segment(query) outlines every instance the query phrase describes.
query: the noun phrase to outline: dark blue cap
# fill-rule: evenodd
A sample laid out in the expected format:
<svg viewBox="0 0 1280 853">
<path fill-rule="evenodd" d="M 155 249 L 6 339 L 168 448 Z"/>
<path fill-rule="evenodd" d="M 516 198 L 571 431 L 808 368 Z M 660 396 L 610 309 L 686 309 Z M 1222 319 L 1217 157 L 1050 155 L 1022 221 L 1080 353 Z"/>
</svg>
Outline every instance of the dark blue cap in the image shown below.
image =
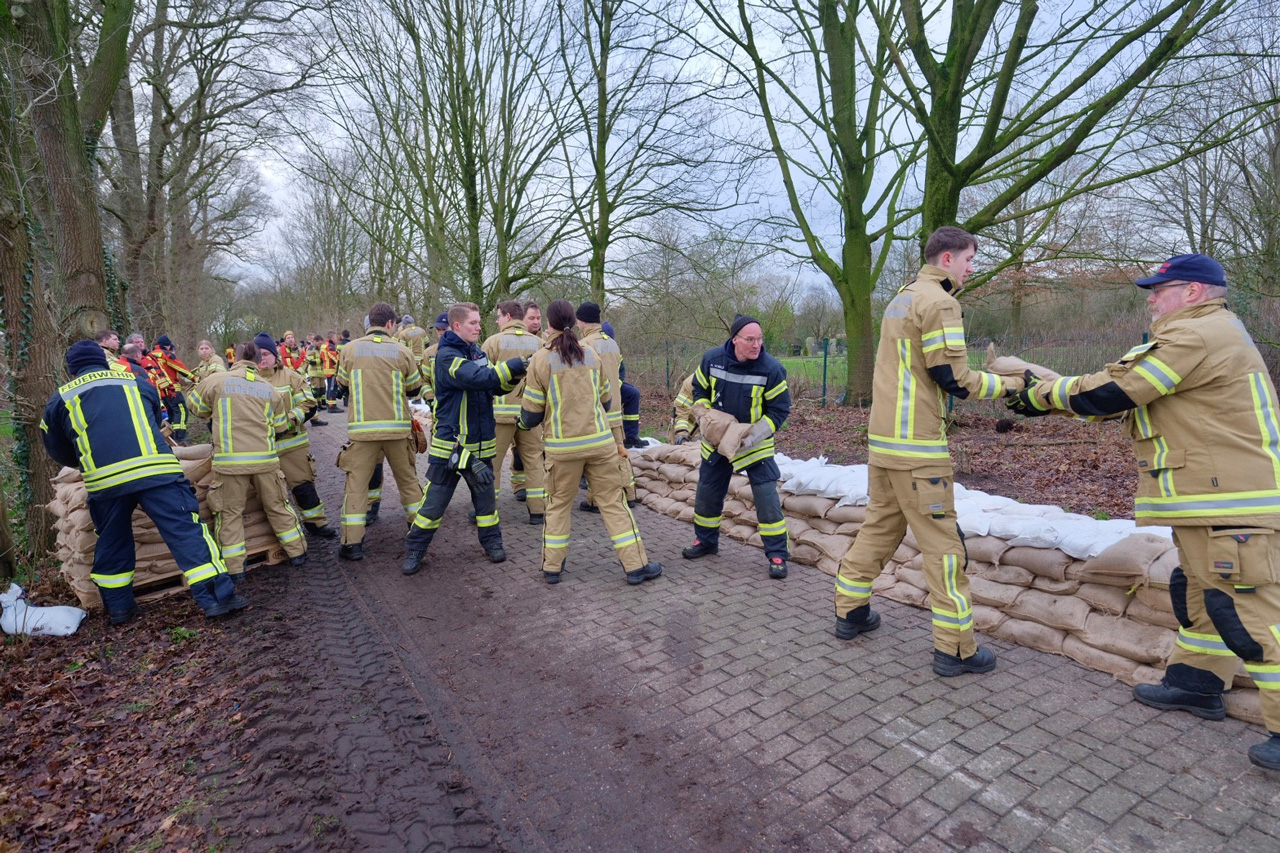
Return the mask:
<svg viewBox="0 0 1280 853">
<path fill-rule="evenodd" d="M 67 351 L 65 357 L 66 366 L 69 374 L 74 377 L 89 367 L 102 369 L 108 366 L 105 354 L 101 346 L 92 340 L 80 340 L 73 344 Z"/>
<path fill-rule="evenodd" d="M 434 328 L 439 329 L 449 329 L 448 312 L 442 312 L 437 318 L 434 324 Z"/>
<path fill-rule="evenodd" d="M 161 334 L 156 340 L 156 344 L 164 349 L 169 350 L 174 348 L 171 340 L 167 335 Z"/>
<path fill-rule="evenodd" d="M 606 322 L 601 322 L 601 330 L 607 335 L 611 338 L 616 339 L 616 335 L 613 328 L 610 323 Z"/>
<path fill-rule="evenodd" d="M 260 332 L 254 338 L 253 343 L 261 350 L 265 350 L 270 352 L 278 359 L 279 355 L 276 343 L 272 336 L 266 332 Z"/>
<path fill-rule="evenodd" d="M 1164 263 L 1154 275 L 1135 281 L 1136 286 L 1148 288 L 1154 285 L 1172 281 L 1198 282 L 1209 285 L 1226 286 L 1225 274 L 1221 264 L 1204 254 L 1185 254 L 1174 256 Z"/>
</svg>

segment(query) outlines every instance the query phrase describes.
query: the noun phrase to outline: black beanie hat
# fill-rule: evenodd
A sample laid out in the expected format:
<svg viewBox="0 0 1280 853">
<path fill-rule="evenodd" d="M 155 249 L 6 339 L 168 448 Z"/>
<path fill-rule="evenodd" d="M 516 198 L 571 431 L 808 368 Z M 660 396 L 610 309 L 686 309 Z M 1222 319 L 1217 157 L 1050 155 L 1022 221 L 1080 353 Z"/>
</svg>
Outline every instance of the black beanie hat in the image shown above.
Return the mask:
<svg viewBox="0 0 1280 853">
<path fill-rule="evenodd" d="M 736 314 L 730 329 L 731 338 L 737 336 L 746 325 L 754 324 L 761 325 L 757 319 L 748 315 Z"/>
<path fill-rule="evenodd" d="M 101 346 L 92 340 L 80 340 L 73 344 L 66 352 L 65 361 L 68 372 L 73 377 L 89 367 L 96 367 L 104 370 L 108 365 L 106 356 Z"/>
<path fill-rule="evenodd" d="M 576 318 L 582 322 L 596 324 L 601 322 L 601 309 L 599 305 L 593 302 L 588 301 L 579 305 L 576 311 Z"/>
<path fill-rule="evenodd" d="M 279 360 L 279 355 L 276 343 L 272 336 L 265 332 L 260 332 L 255 337 L 253 341 L 256 346 L 261 350 L 265 350 L 270 352 Z"/>
<path fill-rule="evenodd" d="M 174 348 L 171 340 L 167 335 L 161 334 L 156 340 L 156 345 L 166 350 L 170 350 Z"/>
</svg>

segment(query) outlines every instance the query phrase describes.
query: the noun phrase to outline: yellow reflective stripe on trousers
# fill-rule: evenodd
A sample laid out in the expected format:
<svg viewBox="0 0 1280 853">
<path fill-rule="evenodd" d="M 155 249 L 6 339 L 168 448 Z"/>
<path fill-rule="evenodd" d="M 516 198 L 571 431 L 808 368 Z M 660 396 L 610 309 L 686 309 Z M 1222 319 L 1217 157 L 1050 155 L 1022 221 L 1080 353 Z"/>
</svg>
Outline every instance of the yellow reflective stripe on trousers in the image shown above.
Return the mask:
<svg viewBox="0 0 1280 853">
<path fill-rule="evenodd" d="M 206 563 L 187 570 L 183 574 L 189 587 L 190 586 L 213 578 L 219 573 L 218 568 L 214 563 Z"/>
<path fill-rule="evenodd" d="M 761 536 L 778 536 L 787 534 L 787 528 L 785 519 L 776 522 L 762 523 L 758 524 L 758 531 Z"/>
<path fill-rule="evenodd" d="M 634 529 L 611 537 L 613 547 L 618 550 L 634 544 L 640 541 L 638 533 Z"/>
<path fill-rule="evenodd" d="M 1276 409 L 1273 405 L 1266 380 L 1263 374 L 1255 372 L 1249 375 L 1252 401 L 1262 440 L 1262 449 L 1271 461 L 1276 484 L 1280 488 L 1280 427 L 1277 423 Z"/>
<path fill-rule="evenodd" d="M 1244 661 L 1244 667 L 1260 690 L 1280 690 L 1280 664 L 1252 664 Z"/>
<path fill-rule="evenodd" d="M 91 573 L 90 578 L 96 585 L 102 588 L 112 589 L 123 588 L 128 586 L 132 583 L 134 575 L 134 571 L 129 571 L 120 574 L 110 575 Z"/>
<path fill-rule="evenodd" d="M 720 526 L 722 522 L 722 516 L 706 517 L 695 514 L 693 520 L 695 525 L 708 528 L 716 528 Z"/>
<path fill-rule="evenodd" d="M 1196 633 L 1180 627 L 1178 632 L 1177 645 L 1185 650 L 1197 653 L 1221 656 L 1234 656 L 1233 652 L 1228 648 L 1219 635 L 1213 634 Z"/>
<path fill-rule="evenodd" d="M 957 580 L 959 569 L 959 556 L 954 554 L 946 554 L 942 556 L 943 582 L 945 593 L 955 606 L 954 612 L 932 608 L 933 624 L 940 627 L 954 628 L 961 631 L 972 630 L 973 620 L 971 607 L 967 599 L 958 591 Z"/>
<path fill-rule="evenodd" d="M 837 574 L 835 582 L 835 589 L 837 593 L 850 597 L 862 599 L 869 599 L 872 594 L 872 581 L 853 580 Z"/>
<path fill-rule="evenodd" d="M 476 521 L 477 526 L 482 528 L 495 526 L 499 524 L 499 514 L 495 511 L 494 513 L 486 515 L 478 515 Z"/>
<path fill-rule="evenodd" d="M 543 535 L 543 545 L 549 548 L 558 548 L 567 547 L 569 543 L 570 534 L 552 534 L 544 528 Z"/>
</svg>

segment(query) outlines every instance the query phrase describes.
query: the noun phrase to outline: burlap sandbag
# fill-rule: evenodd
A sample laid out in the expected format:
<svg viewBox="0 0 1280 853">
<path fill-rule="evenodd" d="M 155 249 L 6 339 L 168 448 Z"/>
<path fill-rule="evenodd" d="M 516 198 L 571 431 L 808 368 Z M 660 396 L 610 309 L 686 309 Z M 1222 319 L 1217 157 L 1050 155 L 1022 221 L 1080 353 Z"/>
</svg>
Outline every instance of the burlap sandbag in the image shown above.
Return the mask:
<svg viewBox="0 0 1280 853">
<path fill-rule="evenodd" d="M 1091 583 L 1082 583 L 1076 593 L 1076 597 L 1086 601 L 1094 610 L 1107 614 L 1118 616 L 1123 616 L 1133 599 L 1126 590 L 1118 587 Z"/>
<path fill-rule="evenodd" d="M 838 505 L 831 508 L 826 512 L 824 517 L 838 524 L 853 523 L 859 526 L 865 522 L 868 507 L 862 506 Z"/>
<path fill-rule="evenodd" d="M 904 540 L 897 548 L 891 557 L 892 560 L 899 563 L 905 563 L 909 561 L 914 557 L 921 553 L 918 549 L 912 547 Z"/>
<path fill-rule="evenodd" d="M 908 583 L 898 582 L 886 588 L 881 594 L 888 599 L 920 608 L 925 607 L 928 597 L 926 592 Z"/>
<path fill-rule="evenodd" d="M 1069 635 L 1064 639 L 1062 650 L 1064 655 L 1089 668 L 1110 674 L 1119 679 L 1126 681 L 1132 679 L 1138 664 L 1128 658 L 1096 648 L 1085 643 L 1074 635 Z"/>
<path fill-rule="evenodd" d="M 814 495 L 801 495 L 785 494 L 782 499 L 783 506 L 789 516 L 798 516 L 807 520 L 814 518 L 823 518 L 827 512 L 836 504 L 835 500 Z"/>
<path fill-rule="evenodd" d="M 674 484 L 683 483 L 685 474 L 690 470 L 683 466 L 668 463 L 659 466 L 657 473 L 665 480 L 669 483 Z"/>
<path fill-rule="evenodd" d="M 679 521 L 692 523 L 694 516 L 694 508 L 688 505 L 684 505 L 677 516 Z"/>
<path fill-rule="evenodd" d="M 696 489 L 686 485 L 679 488 L 674 488 L 669 496 L 678 502 L 692 505 L 696 493 Z"/>
<path fill-rule="evenodd" d="M 662 464 L 653 459 L 647 457 L 642 453 L 631 455 L 631 465 L 636 472 L 643 471 L 647 472 L 652 471 L 657 471 Z"/>
<path fill-rule="evenodd" d="M 1025 590 L 1021 587 L 997 583 L 981 577 L 969 577 L 971 595 L 974 602 L 992 607 L 1004 609 L 1012 605 Z"/>
<path fill-rule="evenodd" d="M 873 593 L 879 594 L 885 589 L 897 582 L 896 571 L 888 571 L 886 570 L 874 579 L 872 583 L 872 587 Z"/>
<path fill-rule="evenodd" d="M 976 630 L 986 633 L 992 633 L 1010 617 L 997 608 L 976 603 L 972 607 L 974 624 Z"/>
<path fill-rule="evenodd" d="M 700 468 L 695 466 L 687 470 L 684 476 L 684 483 L 692 487 L 696 487 L 700 477 Z"/>
<path fill-rule="evenodd" d="M 1168 588 L 1147 587 L 1140 587 L 1134 590 L 1133 597 L 1148 608 L 1173 614 L 1172 602 Z"/>
<path fill-rule="evenodd" d="M 993 636 L 1030 648 L 1052 653 L 1061 653 L 1066 634 L 1063 630 L 1032 622 L 1010 617 L 990 632 Z"/>
<path fill-rule="evenodd" d="M 822 552 L 816 547 L 807 543 L 793 542 L 790 549 L 792 561 L 812 566 L 817 564 L 818 560 L 822 556 Z"/>
<path fill-rule="evenodd" d="M 1266 725 L 1262 716 L 1258 691 L 1254 690 L 1234 690 L 1223 694 L 1223 698 L 1226 705 L 1227 713 L 1232 717 L 1261 726 Z"/>
<path fill-rule="evenodd" d="M 900 564 L 907 567 L 921 571 L 923 571 L 924 558 L 923 554 L 917 554 L 909 560 Z"/>
<path fill-rule="evenodd" d="M 737 518 L 748 513 L 747 509 L 743 503 L 734 498 L 727 498 L 723 504 L 722 515 L 727 518 Z"/>
<path fill-rule="evenodd" d="M 59 471 L 50 481 L 56 484 L 68 483 L 81 480 L 81 473 L 77 468 L 63 467 Z"/>
<path fill-rule="evenodd" d="M 1174 648 L 1177 635 L 1166 629 L 1142 625 L 1133 621 L 1094 612 L 1089 614 L 1085 627 L 1077 636 L 1090 645 L 1122 656 L 1140 663 L 1156 664 L 1165 661 Z"/>
<path fill-rule="evenodd" d="M 646 478 L 643 487 L 638 479 L 637 482 L 637 487 L 642 488 L 646 491 L 664 497 L 668 497 L 672 491 L 670 484 L 663 480 L 655 478 Z"/>
<path fill-rule="evenodd" d="M 1035 576 L 1029 571 L 1020 567 L 1013 566 L 995 565 L 988 563 L 971 561 L 967 572 L 971 577 L 976 576 L 998 583 L 1029 588 Z"/>
<path fill-rule="evenodd" d="M 997 355 L 994 343 L 988 343 L 985 363 L 987 371 L 1003 376 L 1023 379 L 1026 370 L 1030 370 L 1042 381 L 1053 381 L 1060 378 L 1060 374 L 1046 367 L 1009 355 Z"/>
<path fill-rule="evenodd" d="M 862 523 L 848 522 L 837 524 L 835 531 L 836 534 L 852 537 L 856 537 L 862 527 Z"/>
<path fill-rule="evenodd" d="M 699 424 L 702 438 L 715 448 L 720 455 L 730 460 L 739 454 L 744 440 L 752 428 L 752 424 L 739 422 L 736 417 L 728 413 L 713 409 L 706 412 Z"/>
<path fill-rule="evenodd" d="M 838 573 L 839 566 L 838 561 L 834 560 L 824 554 L 819 560 L 815 567 L 829 575 L 834 576 Z"/>
<path fill-rule="evenodd" d="M 989 536 L 967 537 L 965 541 L 965 547 L 971 561 L 978 561 L 993 564 L 998 564 L 1002 556 L 1010 547 L 1006 541 L 997 537 Z"/>
<path fill-rule="evenodd" d="M 840 526 L 839 524 L 825 518 L 809 518 L 808 521 L 812 528 L 826 534 L 836 534 Z"/>
<path fill-rule="evenodd" d="M 1174 547 L 1164 553 L 1153 562 L 1147 571 L 1147 585 L 1168 591 L 1171 572 L 1180 566 L 1181 560 L 1178 550 Z"/>
<path fill-rule="evenodd" d="M 903 566 L 899 566 L 895 572 L 895 576 L 899 582 L 907 583 L 921 590 L 928 591 L 927 581 L 923 572 Z"/>
<path fill-rule="evenodd" d="M 789 536 L 792 541 L 799 541 L 800 536 L 805 532 L 812 529 L 805 518 L 793 516 L 788 514 L 786 520 Z"/>
<path fill-rule="evenodd" d="M 1129 605 L 1125 613 L 1125 618 L 1142 624 L 1165 628 L 1176 632 L 1180 626 L 1177 619 L 1170 609 L 1159 609 L 1150 607 L 1135 598 Z"/>
<path fill-rule="evenodd" d="M 1157 559 L 1173 547 L 1172 542 L 1164 537 L 1148 533 L 1134 533 L 1110 546 L 1097 556 L 1087 560 L 1082 572 L 1083 576 L 1092 577 L 1107 575 L 1116 576 L 1138 580 L 1145 580 L 1149 568 Z"/>
<path fill-rule="evenodd" d="M 1080 581 L 1072 580 L 1055 581 L 1044 577 L 1037 576 L 1033 578 L 1031 588 L 1056 595 L 1073 596 L 1077 593 L 1081 585 Z"/>
<path fill-rule="evenodd" d="M 730 523 L 722 526 L 722 534 L 740 542 L 747 542 L 756 531 L 754 527 L 748 525 L 735 523 Z"/>
<path fill-rule="evenodd" d="M 744 476 L 736 475 L 732 478 L 728 493 L 747 506 L 754 506 L 754 497 L 749 480 Z"/>
<path fill-rule="evenodd" d="M 852 542 L 849 538 L 830 534 L 826 534 L 811 528 L 795 538 L 795 540 L 816 547 L 826 556 L 837 561 L 843 558 Z"/>
<path fill-rule="evenodd" d="M 903 539 L 903 544 L 907 545 L 912 550 L 918 552 L 922 550 L 920 547 L 913 530 L 908 526 Z"/>
<path fill-rule="evenodd" d="M 1057 581 L 1064 581 L 1066 567 L 1072 562 L 1072 558 L 1058 549 L 1046 549 L 1026 547 L 1012 547 L 1003 553 L 999 560 L 1000 564 L 1018 566 L 1025 569 L 1038 576 Z"/>
<path fill-rule="evenodd" d="M 1077 560 L 1067 567 L 1066 574 L 1068 579 L 1081 581 L 1082 585 L 1106 585 L 1128 591 L 1141 581 L 1137 578 L 1132 576 L 1088 572 L 1087 567 L 1087 561 Z"/>
<path fill-rule="evenodd" d="M 762 538 L 757 530 L 747 539 L 746 544 L 763 550 L 764 546 Z"/>
<path fill-rule="evenodd" d="M 1064 596 L 1058 596 L 1032 589 L 1025 589 L 1006 610 L 1009 615 L 1072 632 L 1084 631 L 1087 617 L 1092 613 L 1089 605 L 1081 599 Z"/>
</svg>

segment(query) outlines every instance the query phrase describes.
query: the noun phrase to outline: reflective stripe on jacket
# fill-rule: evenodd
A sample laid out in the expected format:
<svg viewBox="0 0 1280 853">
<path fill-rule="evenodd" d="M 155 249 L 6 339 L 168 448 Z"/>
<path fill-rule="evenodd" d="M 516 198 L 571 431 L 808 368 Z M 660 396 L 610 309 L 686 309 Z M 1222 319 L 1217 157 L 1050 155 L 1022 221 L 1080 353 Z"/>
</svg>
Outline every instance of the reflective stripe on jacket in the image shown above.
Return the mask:
<svg viewBox="0 0 1280 853">
<path fill-rule="evenodd" d="M 606 413 L 609 400 L 608 384 L 602 371 L 605 362 L 591 346 L 583 345 L 583 361 L 568 364 L 552 349 L 550 341 L 534 354 L 526 374 L 522 410 L 543 415 L 542 421 L 545 453 L 549 456 L 569 459 L 589 455 L 598 448 L 615 445 L 616 441 Z M 561 334 L 557 331 L 552 337 L 552 341 Z"/>
<path fill-rule="evenodd" d="M 386 331 L 376 331 L 345 344 L 340 355 L 336 382 L 350 389 L 347 408 L 348 438 L 353 441 L 409 438 L 411 430 L 411 417 L 408 400 L 423 383 L 416 359 L 408 348 Z"/>
<path fill-rule="evenodd" d="M 62 465 L 80 468 L 87 491 L 93 496 L 112 497 L 137 492 L 184 476 L 180 464 L 159 432 L 162 417 L 160 398 L 155 388 L 130 374 L 104 367 L 96 367 L 83 372 L 57 390 L 50 398 L 41 421 L 42 440 L 51 457 Z"/>
<path fill-rule="evenodd" d="M 243 360 L 235 363 L 228 371 L 215 373 L 200 382 L 188 397 L 188 405 L 194 417 L 212 420 L 213 470 L 237 474 L 259 473 L 273 470 L 279 465 L 275 436 L 291 424 L 289 399 L 277 391 L 270 383 L 259 377 L 257 365 Z"/>
<path fill-rule="evenodd" d="M 500 332 L 486 339 L 481 348 L 493 365 L 514 358 L 531 358 L 542 346 L 542 341 L 525 330 L 521 320 L 511 320 L 501 327 Z M 494 416 L 497 423 L 513 424 L 518 421 L 522 405 L 522 395 L 524 384 L 523 380 L 509 392 L 494 396 Z"/>
<path fill-rule="evenodd" d="M 998 375 L 969 369 L 961 308 L 950 292 L 954 287 L 945 270 L 926 264 L 913 282 L 901 288 L 885 309 L 873 376 L 873 398 L 868 429 L 869 463 L 883 468 L 909 470 L 937 466 L 950 470 L 951 463 L 944 424 L 946 394 L 930 372 L 930 367 L 948 370 L 956 388 L 978 399 L 994 399 L 1004 395 L 1005 384 Z"/>
<path fill-rule="evenodd" d="M 1132 441 L 1139 475 L 1134 515 L 1138 525 L 1226 526 L 1243 523 L 1280 530 L 1280 405 L 1265 363 L 1247 330 L 1221 298 L 1174 311 L 1152 323 L 1152 340 L 1130 350 L 1119 361 L 1092 375 L 1066 377 L 1034 387 L 1035 398 L 1041 407 L 1070 411 L 1085 407 L 1080 394 L 1114 384 L 1136 407 L 1123 416 Z"/>
</svg>

